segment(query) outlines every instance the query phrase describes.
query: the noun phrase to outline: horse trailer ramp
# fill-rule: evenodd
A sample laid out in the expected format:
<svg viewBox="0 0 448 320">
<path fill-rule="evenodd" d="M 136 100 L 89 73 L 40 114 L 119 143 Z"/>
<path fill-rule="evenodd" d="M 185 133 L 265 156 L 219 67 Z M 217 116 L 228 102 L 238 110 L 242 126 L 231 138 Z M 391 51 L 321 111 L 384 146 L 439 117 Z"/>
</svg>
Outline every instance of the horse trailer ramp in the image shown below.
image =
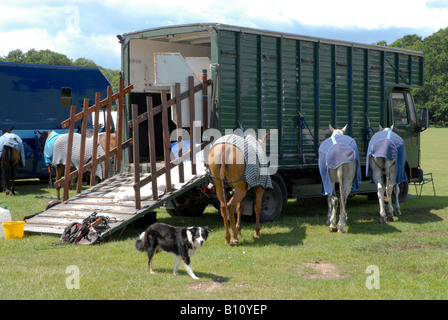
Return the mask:
<svg viewBox="0 0 448 320">
<path fill-rule="evenodd" d="M 189 190 L 203 185 L 207 180 L 203 170 L 198 170 L 198 174 L 194 175 L 186 176 L 185 183 L 179 184 L 173 183 L 173 189 L 169 192 L 158 189 L 158 200 L 150 200 L 151 190 L 142 193 L 141 209 L 136 209 L 133 197 L 134 191 L 133 185 L 134 181 L 133 173 L 122 173 L 109 178 L 77 195 L 42 212 L 38 213 L 26 220 L 25 232 L 29 233 L 61 235 L 65 228 L 74 222 L 81 222 L 90 215 L 95 212 L 100 216 L 105 216 L 109 218 L 109 228 L 101 234 L 101 241 L 107 237 L 148 213 L 161 206 L 167 201 L 174 199 Z M 164 179 L 164 174 L 159 179 Z M 149 190 L 151 184 L 147 184 Z M 140 175 L 144 178 L 145 174 Z"/>
</svg>

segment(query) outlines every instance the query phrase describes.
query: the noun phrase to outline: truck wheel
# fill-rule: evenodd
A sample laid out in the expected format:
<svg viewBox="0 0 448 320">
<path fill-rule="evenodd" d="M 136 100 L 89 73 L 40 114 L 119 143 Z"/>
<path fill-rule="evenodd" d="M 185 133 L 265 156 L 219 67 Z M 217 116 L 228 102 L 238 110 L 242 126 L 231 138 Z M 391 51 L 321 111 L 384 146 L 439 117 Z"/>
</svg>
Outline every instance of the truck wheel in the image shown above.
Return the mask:
<svg viewBox="0 0 448 320">
<path fill-rule="evenodd" d="M 273 189 L 266 189 L 263 195 L 262 202 L 262 206 L 260 214 L 260 222 L 267 222 L 274 221 L 278 219 L 280 215 L 282 210 L 283 196 L 282 189 L 280 183 L 276 179 L 272 179 Z"/>
<path fill-rule="evenodd" d="M 202 215 L 207 205 L 208 205 L 201 197 L 198 190 L 193 189 L 171 200 L 167 201 L 166 207 L 166 211 L 172 216 L 177 216 L 196 217 Z"/>
</svg>

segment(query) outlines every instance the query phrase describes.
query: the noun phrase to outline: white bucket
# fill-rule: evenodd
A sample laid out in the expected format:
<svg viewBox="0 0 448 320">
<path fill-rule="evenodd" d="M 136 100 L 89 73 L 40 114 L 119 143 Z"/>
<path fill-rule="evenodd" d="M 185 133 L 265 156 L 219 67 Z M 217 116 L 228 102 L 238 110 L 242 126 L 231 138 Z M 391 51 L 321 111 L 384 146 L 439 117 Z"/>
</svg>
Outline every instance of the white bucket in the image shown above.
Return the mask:
<svg viewBox="0 0 448 320">
<path fill-rule="evenodd" d="M 5 238 L 4 229 L 2 222 L 8 222 L 12 221 L 11 215 L 9 210 L 4 207 L 2 208 L 0 208 L 0 238 Z"/>
</svg>

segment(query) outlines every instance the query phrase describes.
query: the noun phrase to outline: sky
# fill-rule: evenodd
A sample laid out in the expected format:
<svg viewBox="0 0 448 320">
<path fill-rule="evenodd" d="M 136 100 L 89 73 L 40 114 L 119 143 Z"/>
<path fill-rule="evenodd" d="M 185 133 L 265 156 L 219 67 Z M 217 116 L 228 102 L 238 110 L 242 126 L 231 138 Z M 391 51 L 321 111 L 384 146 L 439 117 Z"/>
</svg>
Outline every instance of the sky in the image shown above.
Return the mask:
<svg viewBox="0 0 448 320">
<path fill-rule="evenodd" d="M 72 60 L 85 57 L 106 68 L 120 69 L 121 62 L 121 48 L 116 35 L 145 29 L 182 24 L 213 22 L 253 28 L 369 44 L 384 40 L 389 44 L 407 34 L 416 34 L 424 38 L 443 28 L 448 27 L 448 0 L 252 0 L 219 0 L 197 1 L 175 0 L 80 0 L 76 1 L 66 0 L 0 0 L 0 56 L 6 56 L 11 50 L 20 49 L 25 52 L 33 48 L 37 50 L 47 49 L 67 55 Z"/>
</svg>

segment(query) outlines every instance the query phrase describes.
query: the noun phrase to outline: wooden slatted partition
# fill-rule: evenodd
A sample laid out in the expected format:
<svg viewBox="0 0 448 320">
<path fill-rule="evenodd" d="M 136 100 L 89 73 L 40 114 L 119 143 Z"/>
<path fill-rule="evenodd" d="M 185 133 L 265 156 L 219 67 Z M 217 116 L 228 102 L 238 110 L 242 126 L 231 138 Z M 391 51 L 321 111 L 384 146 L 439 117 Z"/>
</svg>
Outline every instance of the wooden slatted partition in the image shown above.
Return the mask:
<svg viewBox="0 0 448 320">
<path fill-rule="evenodd" d="M 165 175 L 166 191 L 171 191 L 171 169 L 178 166 L 180 181 L 184 182 L 184 161 L 190 158 L 195 159 L 197 153 L 201 151 L 201 148 L 196 148 L 192 133 L 194 128 L 195 108 L 194 96 L 196 92 L 203 91 L 202 108 L 205 120 L 208 116 L 208 110 L 207 87 L 211 84 L 211 80 L 207 80 L 207 71 L 204 69 L 202 83 L 195 86 L 193 77 L 189 77 L 189 90 L 182 93 L 180 91 L 180 84 L 175 84 L 175 97 L 167 101 L 167 91 L 162 90 L 161 95 L 162 103 L 154 108 L 152 98 L 148 96 L 146 101 L 147 109 L 143 114 L 138 115 L 138 105 L 132 104 L 132 119 L 130 123 L 135 141 L 140 137 L 139 124 L 144 121 L 148 121 L 148 135 L 150 166 L 151 174 L 140 180 L 140 159 L 138 142 L 133 144 L 134 176 L 135 205 L 137 210 L 141 208 L 141 202 L 140 189 L 144 186 L 151 182 L 152 186 L 152 200 L 158 200 L 157 189 L 158 189 L 157 180 L 161 175 Z M 190 126 L 191 130 L 190 139 L 190 151 L 184 154 L 183 149 L 180 143 L 183 140 L 178 136 L 178 159 L 175 161 L 170 161 L 170 153 L 171 147 L 170 134 L 168 124 L 168 113 L 173 107 L 177 118 L 177 129 L 181 129 L 182 117 L 182 101 L 189 98 L 190 112 Z M 162 112 L 164 166 L 157 170 L 156 165 L 156 155 L 154 127 L 154 116 Z M 196 174 L 196 168 L 195 161 L 191 161 L 192 170 L 192 174 Z M 207 122 L 203 122 L 203 130 L 207 129 Z"/>
<path fill-rule="evenodd" d="M 131 145 L 132 138 L 121 144 L 122 134 L 122 124 L 124 96 L 133 90 L 132 84 L 124 88 L 124 79 L 120 79 L 118 92 L 112 94 L 112 88 L 109 86 L 107 90 L 107 97 L 101 101 L 101 93 L 96 93 L 95 100 L 95 104 L 89 107 L 89 100 L 84 98 L 83 111 L 76 114 L 76 106 L 72 106 L 70 110 L 70 118 L 61 123 L 63 128 L 69 127 L 66 163 L 71 163 L 73 148 L 73 141 L 75 125 L 77 121 L 82 120 L 80 153 L 79 168 L 72 172 L 70 166 L 65 166 L 65 173 L 63 178 L 55 182 L 55 186 L 57 190 L 58 199 L 60 199 L 60 189 L 63 185 L 63 201 L 68 200 L 70 180 L 78 177 L 77 193 L 81 193 L 82 176 L 86 171 L 91 170 L 91 185 L 95 185 L 95 174 L 98 163 L 105 162 L 105 168 L 104 177 L 107 178 L 109 173 L 109 159 L 116 156 L 116 163 L 115 172 L 121 171 L 121 155 L 123 149 Z M 93 137 L 94 141 L 98 141 L 99 133 L 99 112 L 102 107 L 107 107 L 105 129 L 106 127 L 106 145 L 105 156 L 97 157 L 98 152 L 97 143 L 93 143 L 92 157 L 90 162 L 84 164 L 85 150 L 87 134 L 87 119 L 90 114 L 95 113 L 95 123 Z M 114 148 L 110 149 L 111 133 L 111 113 L 112 103 L 118 99 L 118 105 L 116 133 L 116 144 Z"/>
</svg>

